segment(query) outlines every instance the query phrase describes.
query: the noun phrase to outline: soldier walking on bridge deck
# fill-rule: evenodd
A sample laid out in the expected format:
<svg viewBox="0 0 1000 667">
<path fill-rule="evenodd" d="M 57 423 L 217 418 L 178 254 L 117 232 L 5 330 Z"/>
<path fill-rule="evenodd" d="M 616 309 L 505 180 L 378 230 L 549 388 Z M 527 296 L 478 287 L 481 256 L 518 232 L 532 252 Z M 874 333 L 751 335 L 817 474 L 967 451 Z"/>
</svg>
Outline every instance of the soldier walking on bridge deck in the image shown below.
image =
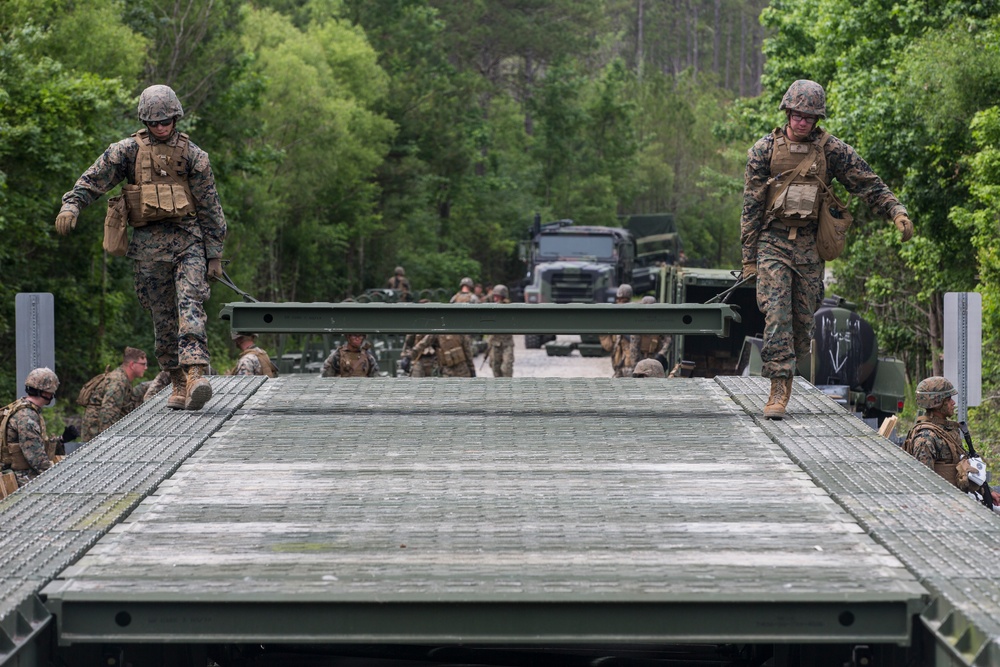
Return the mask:
<svg viewBox="0 0 1000 667">
<path fill-rule="evenodd" d="M 631 355 L 632 351 L 632 336 L 628 334 L 602 334 L 599 338 L 602 348 L 606 351 L 611 353 L 611 360 L 614 378 L 631 377 L 635 362 Z M 615 300 L 615 304 L 626 304 L 630 303 L 634 293 L 631 285 L 623 283 L 617 288 Z"/>
<path fill-rule="evenodd" d="M 815 313 L 823 298 L 824 263 L 817 248 L 819 210 L 833 177 L 866 203 L 872 211 L 893 221 L 906 242 L 913 235 L 913 225 L 899 200 L 852 147 L 818 127 L 818 120 L 826 117 L 825 90 L 816 82 L 798 79 L 787 89 L 779 108 L 786 112 L 787 123 L 757 141 L 748 152 L 741 229 L 743 278 L 757 278 L 757 304 L 765 319 L 762 375 L 771 379 L 770 393 L 763 416 L 776 420 L 785 416 L 797 360 L 808 353 Z"/>
<path fill-rule="evenodd" d="M 207 378 L 210 357 L 207 344 L 205 302 L 211 293 L 208 278 L 221 278 L 226 223 L 207 154 L 176 129 L 177 121 L 183 117 L 183 108 L 174 90 L 162 84 L 146 88 L 139 98 L 138 115 L 146 128 L 110 146 L 63 197 L 63 204 L 55 222 L 57 233 L 67 236 L 75 227 L 81 211 L 124 180 L 123 199 L 109 202 L 109 217 L 115 212 L 125 215 L 133 229 L 126 256 L 132 259 L 136 294 L 143 308 L 150 313 L 154 325 L 155 355 L 161 369 L 169 372 L 174 391 L 166 403 L 172 409 L 200 410 L 213 394 Z"/>
</svg>

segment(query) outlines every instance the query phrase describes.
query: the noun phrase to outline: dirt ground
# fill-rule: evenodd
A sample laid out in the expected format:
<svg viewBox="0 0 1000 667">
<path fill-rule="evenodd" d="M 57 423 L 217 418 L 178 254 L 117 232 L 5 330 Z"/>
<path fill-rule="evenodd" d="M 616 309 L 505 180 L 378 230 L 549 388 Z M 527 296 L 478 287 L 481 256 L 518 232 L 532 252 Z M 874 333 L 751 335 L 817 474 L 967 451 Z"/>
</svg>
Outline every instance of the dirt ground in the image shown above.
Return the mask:
<svg viewBox="0 0 1000 667">
<path fill-rule="evenodd" d="M 515 347 L 514 377 L 612 377 L 610 357 L 582 357 L 575 349 L 570 356 L 548 356 L 544 348 L 531 350 L 524 348 L 524 335 L 514 335 Z M 483 368 L 483 355 L 478 355 L 475 360 L 477 375 L 481 377 L 493 377 L 488 361 Z M 559 336 L 557 342 L 579 342 L 579 336 Z"/>
</svg>

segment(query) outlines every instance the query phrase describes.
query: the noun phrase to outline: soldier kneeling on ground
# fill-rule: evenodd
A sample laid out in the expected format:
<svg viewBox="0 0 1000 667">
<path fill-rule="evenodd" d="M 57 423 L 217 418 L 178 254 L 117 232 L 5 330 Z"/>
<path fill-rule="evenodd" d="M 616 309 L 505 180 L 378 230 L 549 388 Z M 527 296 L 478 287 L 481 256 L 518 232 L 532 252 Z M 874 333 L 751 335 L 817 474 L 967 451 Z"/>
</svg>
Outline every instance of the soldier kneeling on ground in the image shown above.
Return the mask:
<svg viewBox="0 0 1000 667">
<path fill-rule="evenodd" d="M 61 436 L 48 436 L 40 408 L 50 405 L 60 384 L 58 378 L 50 368 L 38 368 L 30 372 L 25 381 L 25 396 L 0 410 L 0 461 L 5 479 L 4 488 L 8 488 L 7 478 L 12 471 L 18 486 L 23 486 L 50 468 L 61 459 L 65 452 L 64 445 L 80 436 L 78 429 L 71 425 L 66 427 Z"/>
</svg>

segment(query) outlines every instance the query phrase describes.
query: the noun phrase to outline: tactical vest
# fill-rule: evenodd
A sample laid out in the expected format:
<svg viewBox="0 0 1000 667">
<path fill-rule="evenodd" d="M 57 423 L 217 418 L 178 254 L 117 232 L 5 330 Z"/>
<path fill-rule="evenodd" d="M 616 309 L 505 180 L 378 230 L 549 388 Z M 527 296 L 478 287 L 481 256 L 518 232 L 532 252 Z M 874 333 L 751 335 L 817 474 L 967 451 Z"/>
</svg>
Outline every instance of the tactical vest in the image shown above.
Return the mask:
<svg viewBox="0 0 1000 667">
<path fill-rule="evenodd" d="M 824 146 L 830 136 L 824 131 L 812 142 L 793 142 L 788 140 L 781 128 L 774 132 L 774 140 L 770 164 L 771 177 L 768 182 L 766 224 L 776 222 L 790 227 L 802 227 L 818 219 L 819 208 L 823 192 L 820 183 L 826 186 L 827 164 Z"/>
<path fill-rule="evenodd" d="M 438 336 L 438 342 L 441 366 L 450 367 L 461 365 L 467 363 L 468 358 L 466 355 L 463 343 L 464 336 L 460 334 L 444 334 Z"/>
<path fill-rule="evenodd" d="M 46 432 L 46 428 L 44 418 L 34 405 L 23 398 L 21 398 L 3 408 L 0 412 L 3 416 L 0 426 L 0 465 L 4 468 L 8 467 L 14 470 L 29 470 L 31 467 L 23 453 L 20 441 L 10 441 L 8 432 L 10 419 L 14 414 L 22 409 L 29 408 L 35 409 L 38 413 L 40 433 L 44 439 Z M 46 453 L 50 460 L 55 454 L 55 446 L 46 444 Z"/>
<path fill-rule="evenodd" d="M 259 362 L 264 375 L 270 378 L 274 378 L 278 377 L 278 370 L 271 360 L 267 353 L 257 347 L 251 347 L 241 353 L 238 358 L 237 363 L 237 367 L 235 367 L 228 373 L 235 376 L 239 360 L 248 355 L 255 355 Z"/>
<path fill-rule="evenodd" d="M 463 292 L 459 292 L 454 295 L 450 301 L 452 303 L 471 303 L 474 295 L 471 293 Z"/>
<path fill-rule="evenodd" d="M 339 369 L 340 377 L 367 377 L 371 369 L 369 357 L 364 350 L 357 351 L 351 350 L 346 344 L 339 349 Z"/>
<path fill-rule="evenodd" d="M 662 339 L 660 335 L 644 334 L 640 336 L 638 345 L 640 354 L 645 358 L 651 357 L 658 353 L 663 343 Z"/>
<path fill-rule="evenodd" d="M 178 133 L 179 137 L 175 145 L 171 146 L 165 143 L 152 144 L 148 131 L 144 129 L 132 135 L 139 145 L 135 163 L 135 184 L 123 186 L 130 224 L 139 228 L 151 222 L 182 218 L 195 214 L 195 203 L 188 183 L 187 168 L 190 156 L 190 144 L 188 134 Z"/>
<path fill-rule="evenodd" d="M 927 430 L 931 431 L 947 445 L 951 455 L 951 461 L 942 461 L 936 460 L 932 463 L 934 471 L 954 486 L 959 487 L 957 465 L 963 457 L 964 449 L 956 442 L 957 432 L 950 432 L 944 429 L 941 425 L 928 421 L 918 423 L 908 434 L 903 446 L 904 450 L 909 454 L 914 455 L 914 442 L 919 432 Z"/>
</svg>

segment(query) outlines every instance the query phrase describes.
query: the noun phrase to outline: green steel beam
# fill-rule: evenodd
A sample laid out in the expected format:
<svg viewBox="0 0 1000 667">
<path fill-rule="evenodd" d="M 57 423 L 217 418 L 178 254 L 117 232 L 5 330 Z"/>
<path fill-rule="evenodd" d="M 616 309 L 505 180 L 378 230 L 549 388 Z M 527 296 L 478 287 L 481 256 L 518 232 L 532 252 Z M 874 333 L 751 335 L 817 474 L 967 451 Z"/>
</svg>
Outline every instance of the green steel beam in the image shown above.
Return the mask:
<svg viewBox="0 0 1000 667">
<path fill-rule="evenodd" d="M 612 333 L 709 335 L 728 336 L 731 322 L 740 322 L 739 313 L 727 304 L 652 304 L 648 305 L 582 304 L 430 304 L 290 303 L 248 303 L 236 302 L 225 305 L 220 314 L 220 318 L 230 320 L 233 331 L 260 333 L 424 333 L 601 334 Z"/>
</svg>

